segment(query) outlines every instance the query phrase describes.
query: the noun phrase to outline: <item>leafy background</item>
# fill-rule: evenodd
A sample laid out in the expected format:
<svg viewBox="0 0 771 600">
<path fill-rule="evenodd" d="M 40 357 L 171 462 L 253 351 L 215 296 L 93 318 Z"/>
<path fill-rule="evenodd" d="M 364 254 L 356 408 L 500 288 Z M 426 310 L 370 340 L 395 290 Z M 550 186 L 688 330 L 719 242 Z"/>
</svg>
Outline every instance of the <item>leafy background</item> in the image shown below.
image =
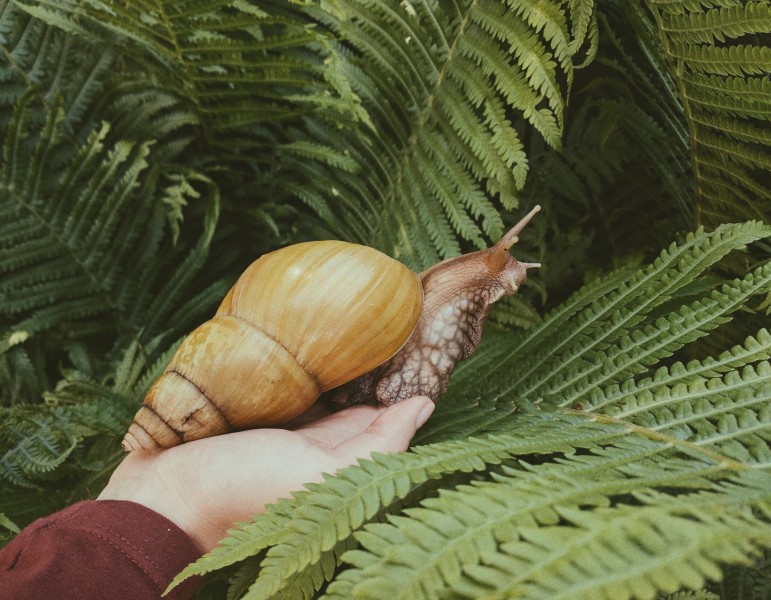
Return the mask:
<svg viewBox="0 0 771 600">
<path fill-rule="evenodd" d="M 241 270 L 264 251 L 307 239 L 341 238 L 377 247 L 419 271 L 442 258 L 487 245 L 536 202 L 545 208 L 517 245 L 516 257 L 545 263 L 518 296 L 496 308 L 479 353 L 458 367 L 445 397 L 409 452 L 361 463 L 279 504 L 240 528 L 184 574 L 213 572 L 199 597 L 326 597 L 729 598 L 770 597 L 771 581 L 767 550 L 771 542 L 771 337 L 770 333 L 771 141 L 771 3 L 739 0 L 632 1 L 592 0 L 297 2 L 242 0 L 0 0 L 0 390 L 0 527 L 6 540 L 32 519 L 97 492 L 121 457 L 118 443 L 140 401 L 183 335 L 209 316 Z"/>
</svg>

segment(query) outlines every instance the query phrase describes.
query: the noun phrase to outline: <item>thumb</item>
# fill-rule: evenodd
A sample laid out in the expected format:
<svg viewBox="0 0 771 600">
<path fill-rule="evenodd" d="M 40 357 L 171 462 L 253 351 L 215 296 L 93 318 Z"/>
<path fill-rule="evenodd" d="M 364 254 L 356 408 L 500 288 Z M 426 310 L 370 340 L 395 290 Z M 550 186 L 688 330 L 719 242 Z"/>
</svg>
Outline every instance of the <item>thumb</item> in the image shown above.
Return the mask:
<svg viewBox="0 0 771 600">
<path fill-rule="evenodd" d="M 426 396 L 415 396 L 390 406 L 377 417 L 370 425 L 367 430 L 339 445 L 336 450 L 341 457 L 352 462 L 359 458 L 369 457 L 373 452 L 386 453 L 403 451 L 407 449 L 418 428 L 422 426 L 431 415 L 435 407 L 434 403 Z"/>
</svg>

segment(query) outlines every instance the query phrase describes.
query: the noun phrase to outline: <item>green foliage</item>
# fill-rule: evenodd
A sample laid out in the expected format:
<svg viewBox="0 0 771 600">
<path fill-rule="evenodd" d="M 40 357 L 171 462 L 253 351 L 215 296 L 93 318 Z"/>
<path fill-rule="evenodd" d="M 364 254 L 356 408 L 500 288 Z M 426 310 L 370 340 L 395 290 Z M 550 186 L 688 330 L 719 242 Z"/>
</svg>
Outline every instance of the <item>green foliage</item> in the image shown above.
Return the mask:
<svg viewBox="0 0 771 600">
<path fill-rule="evenodd" d="M 727 569 L 724 579 L 710 587 L 719 598 L 749 598 L 766 599 L 771 597 L 771 578 L 769 578 L 769 554 L 768 549 L 763 556 L 753 565 L 740 565 Z"/>
<path fill-rule="evenodd" d="M 59 343 L 77 353 L 76 343 L 105 331 L 115 332 L 116 322 L 133 337 L 143 327 L 145 340 L 167 328 L 162 323 L 185 306 L 172 303 L 179 289 L 187 285 L 202 266 L 216 225 L 219 207 L 216 188 L 210 179 L 192 172 L 183 180 L 187 187 L 177 194 L 178 202 L 187 194 L 200 198 L 201 194 L 190 186 L 189 180 L 209 187 L 203 234 L 193 247 L 164 243 L 164 213 L 161 208 L 175 187 L 161 188 L 158 169 L 151 168 L 148 162 L 151 154 L 149 142 L 109 141 L 110 127 L 105 123 L 88 133 L 83 143 L 75 147 L 66 134 L 63 111 L 56 103 L 47 113 L 46 121 L 36 135 L 32 104 L 37 100 L 31 91 L 18 100 L 16 112 L 7 129 L 0 178 L 3 248 L 1 249 L 0 316 L 0 352 L 8 379 L 15 377 L 7 351 L 24 344 L 25 350 L 58 338 Z M 170 276 L 172 261 L 179 261 L 180 269 Z M 29 380 L 39 376 L 40 369 L 29 372 Z M 166 261 L 156 257 L 159 251 L 167 251 Z M 179 203 L 172 214 L 179 220 Z M 160 187 L 167 197 L 157 198 Z"/>
<path fill-rule="evenodd" d="M 124 264 L 141 260 L 144 249 L 134 238 L 142 229 L 158 229 L 148 222 L 152 214 L 147 206 L 137 205 L 132 195 L 142 177 L 146 177 L 148 146 L 119 142 L 109 149 L 104 146 L 110 128 L 107 124 L 92 132 L 57 180 L 49 176 L 66 150 L 62 148 L 63 112 L 54 106 L 36 141 L 29 138 L 34 125 L 28 119 L 31 95 L 22 98 L 17 107 L 17 113 L 6 131 L 1 177 L 4 197 L 10 200 L 3 205 L 1 233 L 8 244 L 3 255 L 3 285 L 0 297 L 5 315 L 14 316 L 15 326 L 5 337 L 2 349 L 53 328 L 63 322 L 79 320 L 116 307 L 121 293 L 113 292 Z M 142 219 L 119 232 L 117 224 L 127 221 L 130 215 Z M 108 251 L 115 256 L 115 260 L 103 261 Z M 135 209 L 129 216 L 129 206 Z"/>
<path fill-rule="evenodd" d="M 547 152 L 535 138 L 532 143 L 533 167 L 524 192 L 525 204 L 540 203 L 552 217 L 545 225 L 551 229 L 550 243 L 541 248 L 543 262 L 550 265 L 545 274 L 549 288 L 563 287 L 568 281 L 571 290 L 578 286 L 587 272 L 587 262 L 618 266 L 629 260 L 640 260 L 643 249 L 656 251 L 669 242 L 679 232 L 691 230 L 694 222 L 693 193 L 687 127 L 678 104 L 671 101 L 675 94 L 665 72 L 650 57 L 645 38 L 617 35 L 613 26 L 626 18 L 622 7 L 611 3 L 598 14 L 600 52 L 590 67 L 576 71 L 573 99 L 567 110 L 562 152 Z"/>
<path fill-rule="evenodd" d="M 574 61 L 594 31 L 593 3 L 571 3 L 568 17 L 562 7 L 527 3 L 474 2 L 451 5 L 329 2 L 307 10 L 314 22 L 296 9 L 266 3 L 260 10 L 248 2 L 147 3 L 141 16 L 121 2 L 23 2 L 26 12 L 75 35 L 108 43 L 116 37 L 126 42 L 128 54 L 173 85 L 165 90 L 183 99 L 205 130 L 207 141 L 226 140 L 224 151 L 232 160 L 245 160 L 232 150 L 248 147 L 250 165 L 268 166 L 264 184 L 299 198 L 321 216 L 336 235 L 378 247 L 420 268 L 461 250 L 456 237 L 484 246 L 483 235 L 495 238 L 504 230 L 499 208 L 513 209 L 529 168 L 517 121 L 528 123 L 552 146 L 559 147 L 566 99 L 573 79 Z M 374 135 L 362 137 L 362 128 L 341 127 L 341 121 L 353 118 Z M 422 223 L 428 236 L 419 236 L 410 223 Z M 274 123 L 294 120 L 300 125 L 275 128 Z"/>
<path fill-rule="evenodd" d="M 520 294 L 493 312 L 479 352 L 459 366 L 435 413 L 405 454 L 373 457 L 313 484 L 240 527 L 177 578 L 220 570 L 228 575 L 228 598 L 526 597 L 531 598 L 764 598 L 771 587 L 767 550 L 771 543 L 771 403 L 769 127 L 771 10 L 767 1 L 709 0 L 626 2 L 610 0 L 288 2 L 246 0 L 0 0 L 0 541 L 35 518 L 97 492 L 121 456 L 117 442 L 144 394 L 186 332 L 206 318 L 241 270 L 261 252 L 296 241 L 334 237 L 378 247 L 418 270 L 445 256 L 488 245 L 529 205 L 545 207 L 516 248 L 516 257 L 545 263 Z M 214 580 L 201 594 L 221 598 L 224 583 Z"/>
<path fill-rule="evenodd" d="M 421 269 L 461 250 L 458 237 L 480 247 L 504 231 L 500 211 L 514 209 L 528 171 L 528 160 L 520 130 L 526 123 L 553 147 L 559 147 L 567 98 L 573 79 L 574 65 L 589 33 L 594 31 L 593 3 L 571 3 L 569 15 L 556 3 L 478 1 L 455 3 L 335 2 L 335 12 L 324 14 L 324 20 L 355 52 L 339 52 L 339 69 L 350 78 L 351 86 L 372 118 L 373 134 L 363 138 L 358 130 L 347 136 L 336 128 L 311 128 L 321 141 L 371 168 L 345 176 L 321 172 L 318 165 L 306 162 L 296 168 L 306 175 L 296 193 L 322 213 L 343 221 L 341 233 L 384 250 Z"/>
<path fill-rule="evenodd" d="M 0 430 L 0 478 L 13 486 L 5 489 L 0 501 L 3 507 L 24 523 L 41 514 L 45 514 L 83 497 L 88 497 L 104 486 L 123 455 L 119 442 L 134 414 L 136 399 L 143 394 L 168 361 L 174 346 L 152 365 L 147 365 L 147 355 L 152 353 L 156 340 L 144 347 L 132 342 L 115 366 L 115 370 L 108 381 L 96 381 L 78 371 L 67 372 L 56 388 L 44 394 L 45 403 L 41 405 L 23 404 L 0 408 L 3 426 Z M 10 499 L 2 497 L 15 490 Z M 22 506 L 16 506 L 13 500 L 22 501 Z M 50 494 L 52 488 L 58 493 Z"/>
<path fill-rule="evenodd" d="M 60 31 L 26 15 L 8 0 L 3 0 L 0 4 L 0 83 L 0 124 L 6 126 L 11 117 L 14 105 L 30 90 L 34 90 L 40 101 L 50 110 L 56 102 L 58 97 L 62 98 L 63 121 L 70 132 L 78 125 L 101 86 L 100 83 L 115 59 L 115 55 L 108 48 L 99 53 L 89 52 L 86 44 L 65 35 Z"/>
<path fill-rule="evenodd" d="M 336 12 L 319 17 L 346 42 L 334 65 L 349 77 L 354 90 L 369 113 L 375 131 L 362 139 L 361 130 L 346 136 L 346 130 L 305 121 L 312 139 L 368 167 L 351 173 L 330 172 L 326 165 L 305 161 L 277 174 L 293 182 L 288 189 L 316 210 L 332 228 L 333 234 L 383 249 L 418 270 L 444 257 L 500 236 L 507 210 L 513 210 L 529 169 L 529 158 L 524 146 L 531 128 L 546 145 L 558 146 L 564 120 L 563 115 L 576 66 L 596 33 L 593 2 L 572 2 L 567 12 L 527 3 L 474 2 L 453 4 L 337 3 Z M 538 320 L 531 307 L 518 298 L 505 304 L 495 315 L 498 321 L 525 327 Z M 519 256 L 537 258 L 523 249 Z M 351 44 L 358 52 L 346 51 Z"/>
<path fill-rule="evenodd" d="M 315 48 L 324 42 L 307 20 L 287 6 L 269 5 L 270 13 L 246 1 L 141 2 L 136 8 L 115 0 L 95 2 L 57 1 L 18 2 L 27 13 L 64 31 L 86 39 L 112 44 L 116 37 L 125 47 L 125 54 L 143 63 L 149 71 L 164 74 L 164 90 L 185 99 L 213 141 L 230 139 L 215 135 L 261 123 L 286 119 L 304 110 L 333 109 L 346 113 L 351 97 L 329 98 L 330 86 L 324 79 L 320 61 L 314 57 Z"/>
<path fill-rule="evenodd" d="M 670 63 L 669 72 L 675 81 L 688 125 L 695 182 L 697 222 L 715 225 L 729 216 L 740 219 L 767 218 L 771 211 L 771 196 L 767 176 L 771 163 L 771 134 L 764 124 L 771 108 L 771 82 L 768 77 L 771 54 L 767 37 L 771 24 L 771 7 L 768 2 L 697 2 L 675 3 L 654 0 L 648 3 L 650 17 L 637 7 L 637 18 L 644 21 L 641 25 L 659 36 L 660 43 L 657 48 L 661 60 Z"/>
</svg>

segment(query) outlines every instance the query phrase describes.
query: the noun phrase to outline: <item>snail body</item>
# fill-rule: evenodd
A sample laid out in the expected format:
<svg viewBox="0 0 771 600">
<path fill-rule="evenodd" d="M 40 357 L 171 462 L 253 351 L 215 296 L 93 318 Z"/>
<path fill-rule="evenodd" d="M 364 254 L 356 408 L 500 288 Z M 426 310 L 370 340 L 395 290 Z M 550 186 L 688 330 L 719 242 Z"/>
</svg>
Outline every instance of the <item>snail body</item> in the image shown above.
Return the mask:
<svg viewBox="0 0 771 600">
<path fill-rule="evenodd" d="M 526 270 L 540 264 L 519 262 L 508 253 L 523 228 L 541 207 L 537 206 L 491 248 L 442 261 L 418 276 L 400 263 L 371 248 L 339 241 L 304 242 L 267 254 L 250 265 L 227 294 L 214 317 L 185 338 L 161 377 L 152 386 L 123 441 L 124 450 L 163 447 L 237 430 L 283 424 L 304 412 L 322 393 L 333 388 L 333 403 L 340 407 L 360 403 L 391 404 L 419 394 L 435 400 L 444 392 L 456 363 L 475 353 L 490 306 L 502 296 L 515 293 L 526 278 Z"/>
<path fill-rule="evenodd" d="M 124 450 L 173 446 L 184 442 L 242 429 L 271 426 L 286 422 L 305 411 L 324 392 L 375 368 L 401 348 L 414 328 L 422 306 L 422 288 L 417 276 L 402 264 L 372 248 L 335 240 L 296 244 L 265 255 L 250 265 L 227 294 L 214 316 L 184 339 L 160 378 L 151 387 L 122 443 Z"/>
</svg>

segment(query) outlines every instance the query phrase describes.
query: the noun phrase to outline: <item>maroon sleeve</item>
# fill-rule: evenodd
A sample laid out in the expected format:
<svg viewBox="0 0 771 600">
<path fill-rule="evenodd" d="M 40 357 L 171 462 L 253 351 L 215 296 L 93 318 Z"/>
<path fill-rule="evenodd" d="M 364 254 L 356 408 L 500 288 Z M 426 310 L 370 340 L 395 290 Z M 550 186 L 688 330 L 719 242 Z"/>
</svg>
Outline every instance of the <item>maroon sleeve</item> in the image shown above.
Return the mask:
<svg viewBox="0 0 771 600">
<path fill-rule="evenodd" d="M 199 557 L 200 553 L 192 541 L 180 528 L 163 516 L 139 504 L 126 501 L 92 500 L 80 502 L 53 515 L 35 521 L 0 551 L 0 597 L 20 600 L 54 598 L 61 600 L 106 600 L 130 598 L 140 600 L 160 597 L 170 581 L 188 564 Z M 198 583 L 194 577 L 179 586 L 165 598 L 180 600 L 190 597 Z"/>
</svg>

